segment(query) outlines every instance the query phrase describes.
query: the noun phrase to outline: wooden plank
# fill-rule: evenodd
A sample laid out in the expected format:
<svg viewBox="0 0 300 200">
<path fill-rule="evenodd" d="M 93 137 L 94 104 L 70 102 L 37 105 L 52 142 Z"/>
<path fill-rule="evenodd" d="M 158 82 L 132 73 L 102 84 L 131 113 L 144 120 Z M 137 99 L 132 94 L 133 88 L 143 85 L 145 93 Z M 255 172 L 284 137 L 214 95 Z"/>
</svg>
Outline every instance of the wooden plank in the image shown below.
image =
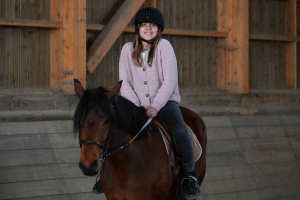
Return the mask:
<svg viewBox="0 0 300 200">
<path fill-rule="evenodd" d="M 109 22 L 105 28 L 98 37 L 88 51 L 87 64 L 87 69 L 91 74 L 105 56 L 108 51 L 112 46 L 127 25 L 141 6 L 144 2 L 144 0 L 126 0 L 119 9 L 113 17 Z"/>
<path fill-rule="evenodd" d="M 33 134 L 44 134 L 63 133 L 69 133 L 71 134 L 73 129 L 72 124 L 73 126 L 72 120 L 61 120 L 57 121 L 44 121 L 24 122 L 4 122 L 0 123 L 1 128 L 0 131 L 0 136 L 11 135 Z"/>
<path fill-rule="evenodd" d="M 246 177 L 242 178 L 234 179 L 216 180 L 212 181 L 207 181 L 202 185 L 201 186 L 205 192 L 206 195 L 213 194 L 219 194 L 233 192 L 237 192 L 253 190 L 257 189 L 257 185 L 255 179 L 252 177 Z M 220 198 L 216 197 L 218 198 L 210 198 L 213 199 L 232 199 L 237 200 L 234 198 Z"/>
<path fill-rule="evenodd" d="M 224 38 L 228 36 L 228 33 L 225 31 L 200 31 L 196 30 L 180 29 L 164 29 L 163 35 L 171 35 L 186 36 L 190 36 L 201 37 L 199 36 L 206 37 L 217 37 Z M 105 27 L 105 25 L 99 24 L 87 24 L 87 30 L 96 30 L 100 31 L 104 29 Z M 128 27 L 124 28 L 123 32 L 128 33 L 134 33 L 134 27 Z"/>
<path fill-rule="evenodd" d="M 286 0 L 286 31 L 286 35 L 291 36 L 297 36 L 297 4 L 296 0 Z"/>
<path fill-rule="evenodd" d="M 285 162 L 281 162 L 265 163 L 252 164 L 250 165 L 253 171 L 253 175 L 256 176 L 274 175 L 281 174 L 287 174 L 287 172 L 291 174 L 292 173 L 299 173 L 299 167 L 296 160 L 292 160 L 294 161 Z"/>
<path fill-rule="evenodd" d="M 241 152 L 242 150 L 241 146 L 239 142 L 239 139 L 228 139 L 226 140 L 211 140 L 209 141 L 210 147 L 207 149 L 207 153 L 216 153 L 233 152 Z"/>
<path fill-rule="evenodd" d="M 280 137 L 285 137 L 286 135 L 286 131 L 284 127 L 280 125 L 275 125 L 257 126 L 247 125 L 245 126 L 241 126 L 235 127 L 235 132 L 238 138 L 245 138 L 243 139 L 250 138 L 264 138 L 275 137 L 273 138 Z"/>
<path fill-rule="evenodd" d="M 78 162 L 80 155 L 80 147 L 76 148 L 60 149 L 44 149 L 26 150 L 4 151 L 0 151 L 0 167 L 24 166 L 33 165 L 45 164 L 68 163 Z"/>
<path fill-rule="evenodd" d="M 84 0 L 63 0 L 63 8 L 62 6 L 63 14 L 63 21 L 62 52 L 63 56 L 62 65 L 63 66 L 62 73 L 63 73 L 62 80 L 62 86 L 63 90 L 74 94 L 74 78 L 79 79 L 85 88 L 86 82 L 86 68 L 85 64 L 86 60 L 86 49 L 85 45 L 86 39 L 86 10 L 86 5 Z"/>
<path fill-rule="evenodd" d="M 82 84 L 85 89 L 86 87 L 86 71 L 87 73 L 86 66 L 86 55 L 87 51 L 86 46 L 86 0 L 80 0 L 79 3 L 79 21 L 78 25 L 79 33 L 78 37 L 79 41 L 79 47 L 77 55 L 79 58 L 77 69 L 75 70 L 74 75 Z M 73 86 L 71 83 L 71 89 L 73 92 Z"/>
<path fill-rule="evenodd" d="M 57 28 L 59 29 L 52 29 L 50 32 L 50 78 L 49 76 L 50 82 L 50 86 L 51 88 L 60 89 L 62 88 L 62 55 L 63 57 L 62 50 L 62 28 Z M 60 0 L 51 0 L 50 3 L 50 19 L 53 20 L 62 21 L 62 1 Z"/>
<path fill-rule="evenodd" d="M 0 19 L 0 26 L 4 26 L 21 27 L 26 27 L 43 28 L 61 28 L 62 26 L 62 22 L 60 21 L 44 21 L 32 20 L 28 20 L 4 19 Z"/>
<path fill-rule="evenodd" d="M 288 42 L 293 42 L 295 41 L 300 42 L 300 38 L 295 36 L 280 36 L 270 35 L 254 34 L 250 34 L 249 37 L 249 39 L 254 40 L 260 40 L 271 41 Z"/>
<path fill-rule="evenodd" d="M 228 91 L 234 93 L 249 93 L 249 0 L 228 0 L 229 4 L 229 13 L 231 13 L 229 16 L 228 28 L 229 34 L 228 38 L 227 43 L 235 48 L 233 51 L 228 51 Z"/>
<path fill-rule="evenodd" d="M 37 165 L 21 166 L 5 167 L 1 167 L 0 170 L 1 170 L 0 183 L 17 182 L 44 180 L 68 178 L 75 178 L 84 177 L 83 173 L 81 171 L 78 166 L 78 162 L 73 162 L 75 163 L 59 164 L 47 164 Z"/>
<path fill-rule="evenodd" d="M 263 163 L 282 162 L 291 162 L 295 161 L 294 154 L 293 150 L 288 148 L 286 149 L 281 149 L 258 151 L 246 151 L 245 149 L 245 158 L 246 158 L 248 163 L 250 164 Z M 265 142 L 262 144 L 269 145 L 273 145 L 271 144 L 267 144 L 269 143 Z M 242 140 L 242 144 L 244 143 Z M 279 138 L 276 139 L 280 140 Z"/>
<path fill-rule="evenodd" d="M 228 75 L 227 77 L 228 71 L 228 64 L 227 66 L 228 60 L 227 48 L 226 42 L 226 38 L 221 38 L 220 37 L 217 49 L 217 88 L 223 91 L 227 91 L 228 89 Z M 229 15 L 228 10 L 228 0 L 217 0 L 217 31 L 224 32 L 228 32 L 228 19 Z"/>
<path fill-rule="evenodd" d="M 149 7 L 150 6 L 156 8 L 156 0 L 145 0 L 144 5 L 143 3 L 143 7 Z"/>
<path fill-rule="evenodd" d="M 290 42 L 286 43 L 286 88 L 289 89 L 297 89 L 297 42 Z M 297 4 L 296 0 L 287 0 L 286 3 L 286 33 L 288 36 L 292 36 L 296 37 L 297 35 L 297 21 L 296 23 L 297 15 Z"/>
<path fill-rule="evenodd" d="M 20 77 L 19 66 L 20 58 L 19 60 L 20 52 L 20 44 L 19 46 L 20 40 L 20 36 L 21 30 L 19 29 L 12 28 L 10 30 L 12 38 L 11 49 L 11 54 L 9 55 L 10 63 L 10 69 L 11 83 L 11 88 L 15 88 L 16 89 L 20 88 Z"/>
<path fill-rule="evenodd" d="M 252 176 L 251 169 L 248 165 L 238 165 L 236 166 L 227 166 L 215 167 L 211 167 L 207 166 L 205 177 L 205 181 L 220 180 L 230 179 L 234 177 L 235 178 L 250 177 Z M 223 172 L 226 171 L 226 173 Z"/>
<path fill-rule="evenodd" d="M 58 148 L 74 148 L 79 147 L 79 142 L 75 138 L 73 134 L 72 133 L 69 133 L 65 134 L 36 134 L 22 135 L 4 136 L 0 136 L 1 141 L 0 144 L 1 144 L 0 149 L 1 151 L 8 150 L 15 150 L 36 149 Z M 34 141 L 36 142 L 31 142 Z"/>
<path fill-rule="evenodd" d="M 7 29 L 2 29 L 0 30 L 2 33 L 2 37 L 3 39 L 1 40 L 2 52 L 3 58 L 8 58 L 10 54 L 9 46 L 11 45 L 11 40 L 8 39 L 12 36 L 9 34 L 10 28 L 5 28 Z M 10 71 L 9 64 L 10 60 L 8 59 L 1 59 L 3 64 L 1 67 L 2 72 L 3 76 L 1 88 L 7 89 L 10 88 L 10 77 L 9 75 Z"/>
<path fill-rule="evenodd" d="M 71 194 L 89 192 L 95 183 L 95 177 L 86 177 L 84 178 L 66 179 L 44 180 L 27 182 L 24 184 L 23 182 L 2 184 L 0 188 L 1 198 L 6 199 L 14 199 L 23 198 L 38 197 L 51 195 L 67 194 Z"/>
</svg>

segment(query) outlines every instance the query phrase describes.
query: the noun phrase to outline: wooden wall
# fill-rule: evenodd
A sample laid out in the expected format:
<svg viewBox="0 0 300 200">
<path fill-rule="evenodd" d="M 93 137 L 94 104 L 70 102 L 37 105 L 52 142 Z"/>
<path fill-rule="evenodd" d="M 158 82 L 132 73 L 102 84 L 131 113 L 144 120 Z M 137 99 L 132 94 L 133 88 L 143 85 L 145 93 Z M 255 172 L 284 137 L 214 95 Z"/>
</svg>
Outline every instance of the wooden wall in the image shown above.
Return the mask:
<svg viewBox="0 0 300 200">
<path fill-rule="evenodd" d="M 178 61 L 179 77 L 179 86 L 183 89 L 218 90 L 235 93 L 247 93 L 252 90 L 265 90 L 300 89 L 300 71 L 297 51 L 300 22 L 300 0 L 194 0 L 184 1 L 164 0 L 146 1 L 154 4 L 165 15 L 165 29 L 163 37 L 169 40 L 174 47 Z M 121 49 L 125 42 L 132 41 L 134 36 L 132 32 L 133 21 L 132 19 L 127 28 L 120 36 L 95 70 L 90 74 L 85 74 L 85 52 L 93 41 L 114 16 L 125 0 L 78 0 L 74 1 L 66 0 L 0 0 L 0 89 L 35 89 L 54 88 L 72 91 L 73 78 L 78 78 L 89 86 L 102 85 L 109 87 L 113 86 L 118 80 L 118 62 Z M 87 28 L 87 48 L 84 44 L 85 34 Z M 97 24 L 99 28 L 91 28 Z M 68 47 L 75 41 L 74 46 Z M 69 17 L 68 11 L 72 11 Z"/>
<path fill-rule="evenodd" d="M 250 88 L 253 89 L 273 90 L 276 89 L 286 89 L 285 62 L 285 42 L 269 41 L 264 41 L 250 40 L 250 46 L 249 50 L 250 58 L 250 67 L 249 65 L 250 73 Z M 285 35 L 285 1 L 255 0 L 251 0 L 249 5 L 251 10 L 249 19 L 250 29 L 250 34 L 281 35 Z"/>
<path fill-rule="evenodd" d="M 168 39 L 173 46 L 177 57 L 179 73 L 179 84 L 180 88 L 191 89 L 217 89 L 217 54 L 216 50 L 218 46 L 218 39 L 214 38 L 202 37 L 176 36 L 163 34 L 163 38 Z M 195 30 L 216 31 L 217 22 L 216 9 L 216 0 L 209 1 L 205 0 L 194 0 L 178 2 L 171 0 L 157 0 L 156 7 L 161 10 L 164 15 L 165 21 L 165 29 L 188 29 Z M 117 83 L 118 79 L 118 62 L 121 49 L 125 42 L 133 41 L 135 34 L 123 33 L 93 73 L 87 76 L 87 86 L 102 85 L 110 87 Z M 96 23 L 104 24 L 107 20 L 119 7 L 122 1 L 110 1 L 104 12 L 101 8 L 102 4 L 97 4 L 95 0 L 87 1 L 87 23 L 93 24 Z M 89 31 L 88 37 L 95 38 L 99 33 L 99 31 Z M 129 25 L 133 27 L 133 19 Z"/>
<path fill-rule="evenodd" d="M 0 89 L 18 89 L 31 88 L 35 89 L 40 88 L 49 88 L 49 83 L 50 57 L 49 50 L 49 29 L 33 28 L 5 27 L 6 28 L 0 26 Z M 47 0 L 21 1 L 17 0 L 0 0 L 0 18 L 11 19 L 34 20 L 49 20 L 49 1 Z"/>
</svg>

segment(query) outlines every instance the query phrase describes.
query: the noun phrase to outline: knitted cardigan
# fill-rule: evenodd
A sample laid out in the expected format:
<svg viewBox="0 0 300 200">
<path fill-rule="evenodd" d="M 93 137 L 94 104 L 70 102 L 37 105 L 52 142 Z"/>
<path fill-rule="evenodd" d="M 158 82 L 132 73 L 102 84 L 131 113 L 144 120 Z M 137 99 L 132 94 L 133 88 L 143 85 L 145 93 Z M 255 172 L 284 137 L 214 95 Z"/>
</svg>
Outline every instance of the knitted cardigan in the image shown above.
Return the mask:
<svg viewBox="0 0 300 200">
<path fill-rule="evenodd" d="M 173 47 L 168 40 L 161 39 L 157 46 L 151 67 L 147 65 L 143 65 L 142 67 L 135 65 L 132 60 L 133 44 L 132 42 L 126 43 L 121 50 L 119 65 L 119 78 L 123 81 L 121 89 L 121 95 L 139 107 L 142 106 L 146 107 L 150 105 L 158 111 L 170 100 L 178 103 L 182 100 L 179 93 L 178 82 L 177 61 Z"/>
</svg>

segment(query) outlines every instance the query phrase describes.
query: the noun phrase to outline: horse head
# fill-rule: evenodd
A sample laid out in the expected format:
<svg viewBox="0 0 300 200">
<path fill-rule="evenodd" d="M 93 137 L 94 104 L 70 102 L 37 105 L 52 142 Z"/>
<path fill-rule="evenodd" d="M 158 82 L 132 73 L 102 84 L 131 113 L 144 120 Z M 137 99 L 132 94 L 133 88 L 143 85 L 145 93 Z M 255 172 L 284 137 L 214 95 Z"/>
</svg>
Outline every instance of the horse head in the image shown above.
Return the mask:
<svg viewBox="0 0 300 200">
<path fill-rule="evenodd" d="M 85 175 L 90 176 L 96 175 L 99 171 L 100 167 L 100 159 L 103 154 L 108 148 L 110 144 L 112 135 L 114 131 L 112 125 L 116 119 L 116 118 L 111 102 L 118 94 L 122 83 L 121 81 L 114 87 L 109 91 L 101 87 L 90 89 L 85 90 L 79 81 L 76 78 L 74 81 L 74 85 L 75 93 L 79 96 L 80 100 L 76 109 L 74 117 L 74 134 L 78 133 L 79 142 L 81 147 L 81 155 L 79 163 L 80 168 Z"/>
</svg>

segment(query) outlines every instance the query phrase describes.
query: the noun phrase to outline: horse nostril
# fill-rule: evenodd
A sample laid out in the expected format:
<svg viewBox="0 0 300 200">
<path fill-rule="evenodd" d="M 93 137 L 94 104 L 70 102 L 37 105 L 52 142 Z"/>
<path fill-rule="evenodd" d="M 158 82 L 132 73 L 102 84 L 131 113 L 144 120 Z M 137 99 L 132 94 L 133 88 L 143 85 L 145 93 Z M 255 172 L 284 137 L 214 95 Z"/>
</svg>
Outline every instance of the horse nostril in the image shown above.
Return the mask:
<svg viewBox="0 0 300 200">
<path fill-rule="evenodd" d="M 87 171 L 88 168 L 83 164 L 81 163 L 83 162 L 79 162 L 79 167 L 83 172 Z"/>
<path fill-rule="evenodd" d="M 97 174 L 99 170 L 98 165 L 98 161 L 96 160 L 92 162 L 90 166 L 88 166 L 88 167 L 81 162 L 79 162 L 79 167 L 82 171 L 84 175 L 88 176 L 92 176 L 97 175 Z"/>
</svg>

